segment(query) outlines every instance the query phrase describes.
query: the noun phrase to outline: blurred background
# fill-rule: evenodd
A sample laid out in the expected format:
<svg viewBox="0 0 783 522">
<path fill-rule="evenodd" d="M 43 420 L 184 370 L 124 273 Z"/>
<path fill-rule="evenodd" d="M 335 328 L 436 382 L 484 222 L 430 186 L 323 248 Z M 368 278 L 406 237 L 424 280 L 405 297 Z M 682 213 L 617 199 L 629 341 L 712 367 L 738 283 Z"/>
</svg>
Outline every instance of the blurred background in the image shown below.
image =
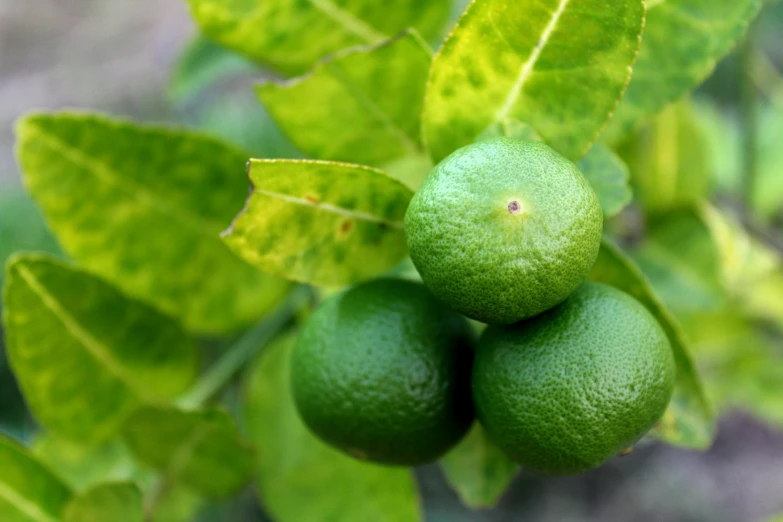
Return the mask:
<svg viewBox="0 0 783 522">
<path fill-rule="evenodd" d="M 14 250 L 58 251 L 39 214 L 22 189 L 14 155 L 13 121 L 28 111 L 69 107 L 101 111 L 134 119 L 200 127 L 239 144 L 259 157 L 297 157 L 297 151 L 284 139 L 256 100 L 250 86 L 265 74 L 240 58 L 195 37 L 195 30 L 183 0 L 0 0 L 0 263 Z M 748 407 L 730 407 L 722 414 L 717 442 L 707 453 L 684 451 L 658 444 L 647 445 L 583 477 L 546 480 L 523 472 L 495 509 L 478 512 L 462 508 L 434 465 L 418 472 L 428 521 L 677 521 L 745 522 L 764 521 L 783 512 L 783 399 L 771 401 L 764 412 Z M 740 49 L 723 61 L 688 106 L 707 147 L 701 167 L 708 175 L 716 199 L 730 206 L 742 199 L 744 162 L 757 161 L 758 181 L 751 195 L 765 234 L 772 244 L 783 245 L 783 79 L 783 3 L 769 3 L 751 32 L 755 47 L 750 57 Z M 0 430 L 29 441 L 35 429 L 3 360 L 0 348 Z M 218 506 L 203 515 L 203 520 L 265 520 L 249 494 L 242 506 Z M 758 131 L 757 154 L 750 159 L 743 155 L 743 129 L 750 125 Z M 743 89 L 752 89 L 759 100 L 751 115 L 740 110 Z M 189 60 L 207 55 L 210 66 L 199 74 L 184 74 Z M 773 335 L 779 358 L 783 362 L 779 332 Z M 783 381 L 770 384 L 783 394 Z M 745 74 L 752 61 L 752 74 Z"/>
</svg>

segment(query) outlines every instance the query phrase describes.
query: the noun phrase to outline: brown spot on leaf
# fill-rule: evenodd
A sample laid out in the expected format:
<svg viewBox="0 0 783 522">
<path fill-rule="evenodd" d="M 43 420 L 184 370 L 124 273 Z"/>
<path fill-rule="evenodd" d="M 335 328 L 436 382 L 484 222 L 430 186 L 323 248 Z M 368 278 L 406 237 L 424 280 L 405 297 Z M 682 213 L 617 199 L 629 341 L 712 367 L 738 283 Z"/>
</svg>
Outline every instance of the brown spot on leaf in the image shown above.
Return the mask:
<svg viewBox="0 0 783 522">
<path fill-rule="evenodd" d="M 345 219 L 341 224 L 339 230 L 338 237 L 343 238 L 348 235 L 352 231 L 354 223 L 351 219 Z"/>
<path fill-rule="evenodd" d="M 304 195 L 304 199 L 313 204 L 313 205 L 317 205 L 321 202 L 319 197 L 308 193 Z"/>
<path fill-rule="evenodd" d="M 629 455 L 633 450 L 633 446 L 631 446 L 623 450 L 619 453 L 619 456 L 622 457 Z"/>
<path fill-rule="evenodd" d="M 353 448 L 348 448 L 348 453 L 355 458 L 361 460 L 365 460 L 368 458 L 367 457 L 366 453 L 360 450 Z"/>
</svg>

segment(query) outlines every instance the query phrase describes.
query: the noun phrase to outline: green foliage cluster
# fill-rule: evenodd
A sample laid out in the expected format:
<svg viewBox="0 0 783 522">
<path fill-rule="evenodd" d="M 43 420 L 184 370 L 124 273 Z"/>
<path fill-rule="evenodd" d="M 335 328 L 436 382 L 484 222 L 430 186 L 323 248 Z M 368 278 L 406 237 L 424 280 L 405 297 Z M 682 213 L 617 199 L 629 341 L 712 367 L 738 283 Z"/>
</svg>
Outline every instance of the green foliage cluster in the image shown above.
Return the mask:
<svg viewBox="0 0 783 522">
<path fill-rule="evenodd" d="M 316 300 L 338 289 L 389 273 L 412 278 L 402 221 L 409 202 L 432 165 L 460 147 L 493 135 L 542 140 L 578 165 L 598 195 L 606 219 L 604 240 L 589 279 L 616 287 L 634 297 L 658 320 L 671 345 L 677 370 L 672 401 L 650 436 L 682 448 L 707 449 L 715 436 L 715 411 L 738 405 L 782 426 L 783 364 L 774 340 L 783 325 L 783 260 L 724 209 L 709 203 L 716 168 L 708 159 L 730 149 L 731 138 L 716 132 L 718 117 L 688 97 L 740 38 L 761 7 L 761 0 L 517 0 L 473 0 L 447 35 L 450 0 L 310 0 L 187 0 L 202 34 L 182 57 L 169 94 L 183 105 L 225 75 L 262 69 L 277 78 L 260 82 L 255 91 L 264 108 L 257 117 L 277 127 L 259 134 L 238 132 L 225 122 L 238 113 L 226 107 L 201 115 L 212 133 L 139 124 L 102 115 L 71 112 L 31 114 L 17 124 L 18 158 L 25 185 L 57 243 L 38 225 L 41 241 L 0 224 L 0 256 L 31 247 L 52 252 L 15 254 L 5 265 L 2 311 L 7 359 L 40 430 L 25 446 L 0 434 L 0 520 L 12 522 L 129 521 L 186 522 L 203 506 L 231 498 L 252 481 L 269 515 L 280 522 L 337 521 L 413 522 L 423 518 L 412 470 L 358 462 L 317 441 L 298 417 L 288 387 L 292 342 Z M 518 470 L 477 425 L 440 463 L 447 479 L 468 506 L 493 506 Z M 35 209 L 2 196 L 1 209 L 39 224 Z M 765 217 L 779 210 L 774 188 L 754 195 Z M 630 225 L 643 217 L 644 234 Z M 229 346 L 215 361 L 215 345 Z"/>
</svg>

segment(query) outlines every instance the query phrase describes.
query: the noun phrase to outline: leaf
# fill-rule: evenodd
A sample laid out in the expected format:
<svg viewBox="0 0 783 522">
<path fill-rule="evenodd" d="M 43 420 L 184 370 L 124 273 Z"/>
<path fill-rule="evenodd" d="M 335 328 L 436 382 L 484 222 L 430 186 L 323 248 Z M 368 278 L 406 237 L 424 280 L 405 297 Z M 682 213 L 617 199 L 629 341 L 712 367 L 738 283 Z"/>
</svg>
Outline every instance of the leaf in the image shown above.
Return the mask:
<svg viewBox="0 0 783 522">
<path fill-rule="evenodd" d="M 456 149 L 471 143 L 489 127 L 508 118 L 513 118 L 532 125 L 549 145 L 571 160 L 578 160 L 586 153 L 607 121 L 622 95 L 628 82 L 639 45 L 644 19 L 644 6 L 642 0 L 583 0 L 577 3 L 566 0 L 517 0 L 473 0 L 436 56 L 430 71 L 423 116 L 424 140 L 434 161 L 438 162 Z"/>
<path fill-rule="evenodd" d="M 630 168 L 634 193 L 647 212 L 661 214 L 674 209 L 689 208 L 707 198 L 709 190 L 709 149 L 705 132 L 694 119 L 689 101 L 686 99 L 666 109 L 647 127 L 643 129 L 622 146 L 620 152 Z"/>
<path fill-rule="evenodd" d="M 719 253 L 722 281 L 730 296 L 738 305 L 744 314 L 754 318 L 775 322 L 783 329 L 783 259 L 779 254 L 760 242 L 749 236 L 739 223 L 713 206 L 705 203 L 699 209 L 700 215 L 713 237 Z"/>
<path fill-rule="evenodd" d="M 103 482 L 144 481 L 151 478 L 138 467 L 126 446 L 117 439 L 98 445 L 84 445 L 57 438 L 48 433 L 40 433 L 35 437 L 30 452 L 40 461 L 50 468 L 76 492 L 83 492 Z"/>
<path fill-rule="evenodd" d="M 632 194 L 629 184 L 629 173 L 628 168 L 623 161 L 610 149 L 597 142 L 590 150 L 584 158 L 578 163 L 578 167 L 588 180 L 598 196 L 605 218 L 613 217 L 629 204 L 632 198 Z"/>
<path fill-rule="evenodd" d="M 260 1 L 188 0 L 192 15 L 204 33 L 211 39 L 287 76 L 301 74 L 326 55 L 353 46 L 379 43 L 409 27 L 415 27 L 428 38 L 438 36 L 450 9 L 449 0 L 399 0 L 391 3 L 380 0 L 278 0 L 274 2 Z"/>
<path fill-rule="evenodd" d="M 70 490 L 53 474 L 28 454 L 27 450 L 0 433 L 0 505 L 0 519 L 4 522 L 60 522 L 63 511 L 71 496 Z"/>
<path fill-rule="evenodd" d="M 390 269 L 402 260 L 407 253 L 402 221 L 412 193 L 407 187 L 379 171 L 366 167 L 333 162 L 297 160 L 250 160 L 249 175 L 254 188 L 244 210 L 237 217 L 229 230 L 224 235 L 224 240 L 236 254 L 272 274 L 293 280 L 323 286 L 342 286 L 370 277 Z"/>
<path fill-rule="evenodd" d="M 307 429 L 298 416 L 289 388 L 289 363 L 294 337 L 287 337 L 268 347 L 250 371 L 243 387 L 244 417 L 250 437 L 263 452 L 259 459 L 258 490 L 266 510 L 279 522 L 414 522 L 422 519 L 414 478 L 411 470 L 377 465 L 352 459 L 320 442 Z"/>
<path fill-rule="evenodd" d="M 93 115 L 60 114 L 54 115 L 31 115 L 20 121 L 17 127 L 19 160 L 27 187 L 43 211 L 50 226 L 65 251 L 87 269 L 112 282 L 129 295 L 144 300 L 181 319 L 189 329 L 200 332 L 222 332 L 248 325 L 273 307 L 289 286 L 263 273 L 236 258 L 217 237 L 243 203 L 248 187 L 241 174 L 246 155 L 213 139 L 194 133 L 134 125 Z"/>
<path fill-rule="evenodd" d="M 143 522 L 144 518 L 141 493 L 137 486 L 131 483 L 120 483 L 102 484 L 77 497 L 73 498 L 65 509 L 64 522 Z"/>
<path fill-rule="evenodd" d="M 181 103 L 198 96 L 212 85 L 223 78 L 238 73 L 257 73 L 257 68 L 243 57 L 232 52 L 228 51 L 199 34 L 194 37 L 186 46 L 176 62 L 168 87 L 168 96 L 172 101 Z"/>
<path fill-rule="evenodd" d="M 100 279 L 43 255 L 20 255 L 11 259 L 7 265 L 3 316 L 9 360 L 31 411 L 48 430 L 61 437 L 85 443 L 105 440 L 116 432 L 127 417 L 142 404 L 172 399 L 191 383 L 197 372 L 196 354 L 192 342 L 175 322 L 150 307 L 131 300 Z"/>
<path fill-rule="evenodd" d="M 439 462 L 447 480 L 457 492 L 463 504 L 473 508 L 488 508 L 494 506 L 519 471 L 519 467 L 513 462 L 490 440 L 482 427 L 476 422 L 466 437 Z"/>
<path fill-rule="evenodd" d="M 33 202 L 23 190 L 10 187 L 4 184 L 2 193 L 0 193 L 0 264 L 5 265 L 6 260 L 13 254 L 19 251 L 32 250 L 60 255 L 60 250 L 56 242 L 47 228 L 39 211 Z M 4 274 L 0 270 L 0 286 L 2 286 Z"/>
<path fill-rule="evenodd" d="M 269 82 L 259 85 L 256 90 L 267 109 L 293 143 L 308 156 L 319 159 L 353 162 L 378 167 L 407 155 L 424 155 L 419 133 L 420 115 L 427 75 L 432 56 L 431 48 L 414 32 L 408 31 L 394 39 L 374 47 L 353 49 L 338 54 L 320 63 L 308 75 L 283 83 Z"/>
<path fill-rule="evenodd" d="M 246 484 L 254 471 L 254 452 L 240 437 L 233 419 L 222 410 L 186 411 L 163 407 L 149 407 L 139 410 L 128 420 L 124 428 L 124 438 L 139 461 L 163 473 L 170 484 L 181 483 L 211 498 L 226 498 Z"/>
<path fill-rule="evenodd" d="M 590 275 L 590 279 L 617 287 L 640 301 L 659 322 L 669 338 L 673 351 L 677 368 L 674 395 L 667 411 L 653 432 L 659 438 L 671 444 L 690 448 L 705 449 L 711 445 L 715 434 L 715 426 L 712 409 L 705 395 L 702 384 L 694 366 L 688 347 L 680 326 L 652 289 L 648 281 L 636 265 L 621 250 L 608 240 L 604 240 L 595 265 Z"/>
<path fill-rule="evenodd" d="M 698 86 L 712 71 L 718 61 L 734 46 L 758 11 L 761 4 L 760 0 L 647 0 L 648 9 L 643 41 L 628 90 L 604 134 L 606 140 L 616 142 L 634 130 L 665 107 Z"/>
<path fill-rule="evenodd" d="M 633 257 L 652 284 L 656 292 L 670 309 L 677 314 L 715 311 L 726 305 L 727 295 L 721 275 L 721 268 L 717 248 L 710 232 L 698 214 L 691 210 L 682 210 L 663 215 L 648 224 L 646 237 L 640 246 L 633 252 Z"/>
</svg>

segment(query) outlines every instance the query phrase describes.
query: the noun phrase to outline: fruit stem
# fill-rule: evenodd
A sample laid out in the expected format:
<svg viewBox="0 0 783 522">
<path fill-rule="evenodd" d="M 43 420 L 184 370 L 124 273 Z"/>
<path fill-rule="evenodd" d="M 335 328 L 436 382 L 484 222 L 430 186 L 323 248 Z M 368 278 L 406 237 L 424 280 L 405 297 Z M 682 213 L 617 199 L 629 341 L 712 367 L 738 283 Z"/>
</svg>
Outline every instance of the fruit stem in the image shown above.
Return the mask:
<svg viewBox="0 0 783 522">
<path fill-rule="evenodd" d="M 304 286 L 298 286 L 290 292 L 285 300 L 268 316 L 254 327 L 249 330 L 196 382 L 194 386 L 176 401 L 177 406 L 186 409 L 198 408 L 217 394 L 242 368 L 249 361 L 265 346 L 292 320 L 299 309 L 310 296 L 310 290 Z"/>
</svg>

